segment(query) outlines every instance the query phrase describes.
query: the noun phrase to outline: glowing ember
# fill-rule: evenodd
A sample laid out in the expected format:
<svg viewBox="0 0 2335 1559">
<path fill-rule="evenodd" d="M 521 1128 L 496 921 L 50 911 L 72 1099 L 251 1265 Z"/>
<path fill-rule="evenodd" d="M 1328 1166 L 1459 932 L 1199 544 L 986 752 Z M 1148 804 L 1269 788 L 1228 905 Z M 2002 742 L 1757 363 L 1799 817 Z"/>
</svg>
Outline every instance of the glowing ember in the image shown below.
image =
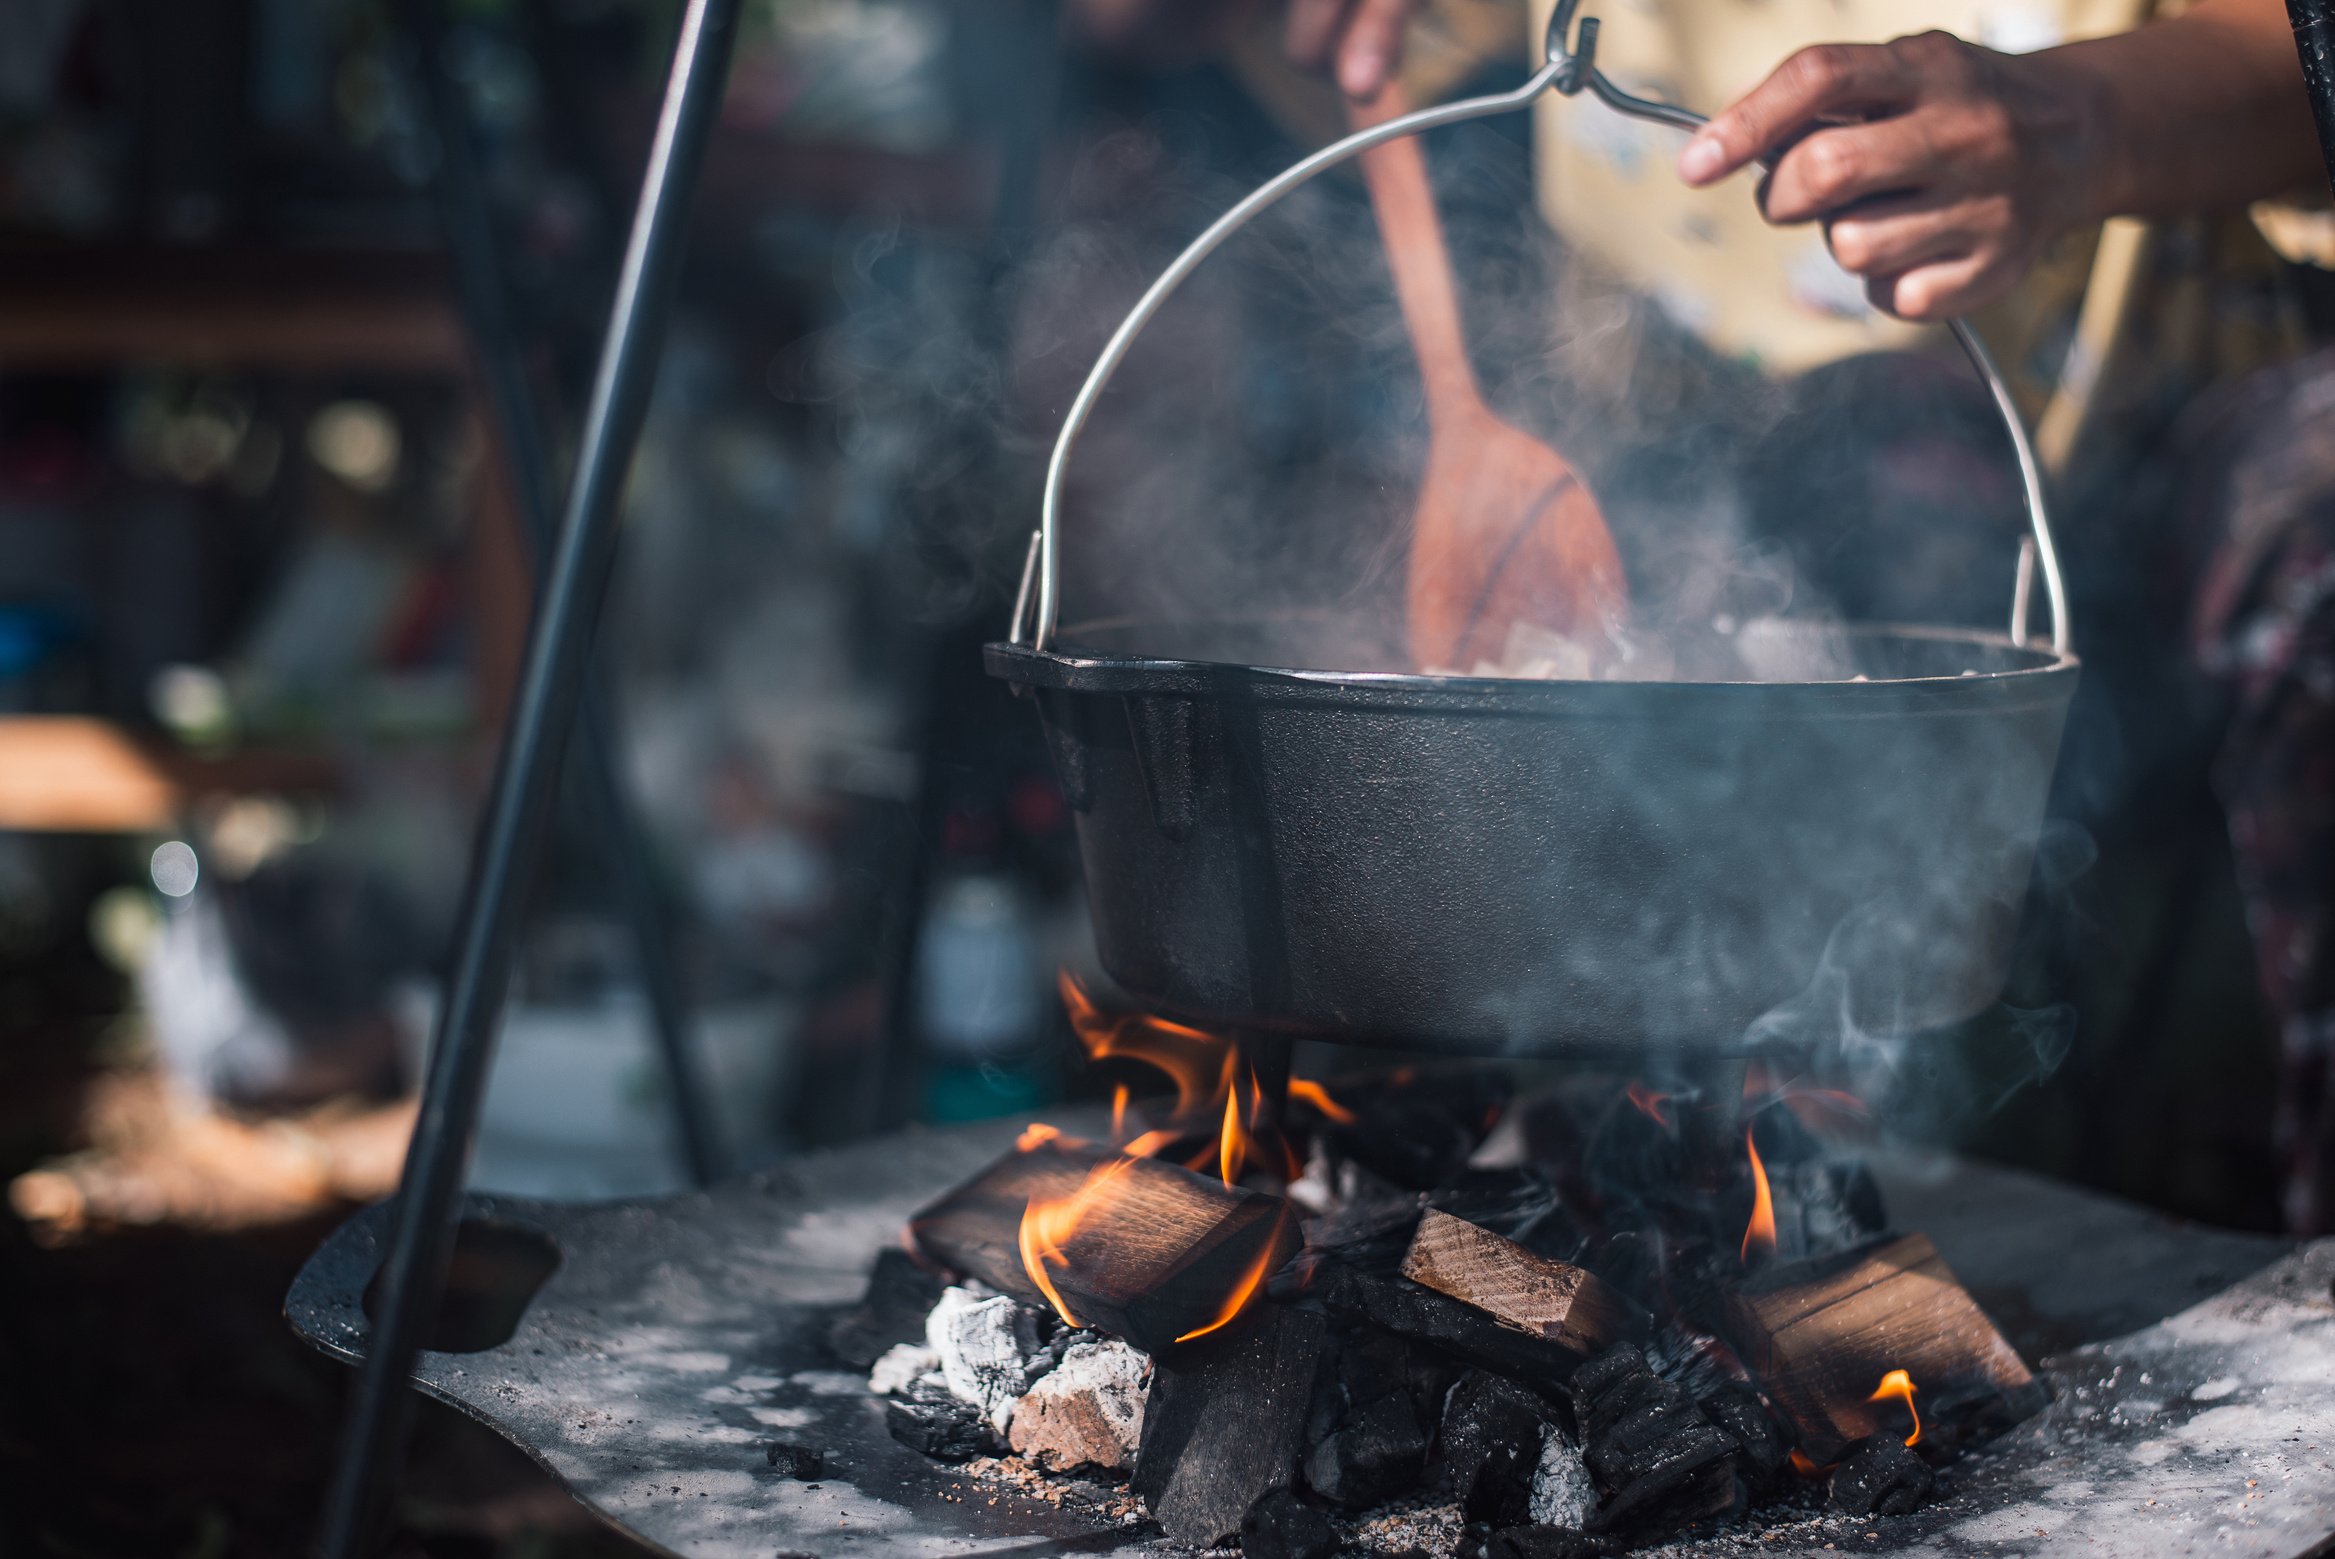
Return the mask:
<svg viewBox="0 0 2335 1559">
<path fill-rule="evenodd" d="M 1741 1260 L 1747 1266 L 1753 1263 L 1755 1252 L 1762 1258 L 1774 1255 L 1777 1245 L 1776 1224 L 1769 1180 L 1754 1140 L 1752 1130 L 1747 1126 L 1745 1134 L 1746 1146 L 1754 1188 L 1753 1207 L 1740 1249 Z"/>
<path fill-rule="evenodd" d="M 1912 1418 L 1914 1426 L 1903 1442 L 1910 1447 L 1919 1442 L 1922 1434 L 1920 1416 L 1914 1402 L 1916 1390 L 1908 1371 L 1902 1367 L 1889 1371 L 1882 1377 L 1875 1391 L 1867 1400 L 1871 1402 L 1901 1401 Z"/>
<path fill-rule="evenodd" d="M 1029 1152 L 1047 1143 L 1063 1139 L 1063 1133 L 1056 1127 L 1043 1123 L 1032 1123 L 1016 1138 L 1015 1149 L 1021 1152 Z"/>
<path fill-rule="evenodd" d="M 1823 1476 L 1827 1470 L 1826 1466 L 1818 1464 L 1798 1448 L 1793 1448 L 1789 1454 L 1789 1466 L 1794 1473 L 1804 1478 L 1814 1478 Z"/>
<path fill-rule="evenodd" d="M 1672 1123 L 1663 1112 L 1663 1107 L 1669 1103 L 1673 1096 L 1655 1091 L 1638 1082 L 1632 1082 L 1625 1090 L 1625 1095 L 1631 1104 L 1666 1130 L 1671 1129 Z"/>
<path fill-rule="evenodd" d="M 1178 1336 L 1174 1341 L 1182 1343 L 1207 1335 L 1224 1327 L 1237 1317 L 1262 1286 L 1277 1254 L 1280 1223 L 1286 1216 L 1286 1210 L 1276 1218 L 1274 1237 L 1267 1240 L 1250 1266 L 1231 1292 L 1218 1316 L 1208 1324 Z"/>
<path fill-rule="evenodd" d="M 1019 1247 L 1022 1267 L 1068 1327 L 1075 1329 L 1082 1325 L 1072 1314 L 1049 1276 L 1047 1266 L 1067 1267 L 1069 1261 L 1062 1248 L 1094 1210 L 1113 1196 L 1112 1183 L 1134 1166 L 1135 1159 L 1119 1156 L 1096 1167 L 1070 1196 L 1052 1199 L 1033 1198 L 1027 1205 L 1019 1230 Z"/>
<path fill-rule="evenodd" d="M 1111 1134 L 1114 1141 L 1124 1136 L 1125 1119 L 1131 1090 L 1124 1084 L 1115 1085 L 1113 1094 Z"/>
</svg>

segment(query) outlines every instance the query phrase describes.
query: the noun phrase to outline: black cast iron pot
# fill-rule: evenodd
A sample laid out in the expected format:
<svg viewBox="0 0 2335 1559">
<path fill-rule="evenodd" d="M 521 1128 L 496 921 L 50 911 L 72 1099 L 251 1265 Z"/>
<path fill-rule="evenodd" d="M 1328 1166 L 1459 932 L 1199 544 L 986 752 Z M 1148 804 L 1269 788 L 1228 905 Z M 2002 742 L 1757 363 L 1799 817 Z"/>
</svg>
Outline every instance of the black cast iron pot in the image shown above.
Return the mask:
<svg viewBox="0 0 2335 1559">
<path fill-rule="evenodd" d="M 1924 1028 L 1976 1014 L 2000 995 L 2077 662 L 1978 632 L 1920 628 L 1763 628 L 1830 639 L 1871 680 L 1807 682 L 1540 682 L 1275 669 L 1207 653 L 1243 638 L 1254 658 L 1289 631 L 1123 624 L 1067 630 L 1050 650 L 991 644 L 989 670 L 1034 695 L 1078 830 L 1098 951 L 1110 976 L 1146 1006 L 1197 1021 L 1424 1050 L 1554 1056 L 1664 1049 L 1710 1053 Z"/>
<path fill-rule="evenodd" d="M 1401 664 L 1340 645 L 1317 619 L 1210 624 L 1117 622 L 1057 628 L 1062 480 L 1075 439 L 1138 332 L 1204 257 L 1262 208 L 1321 171 L 1397 134 L 1525 107 L 1546 91 L 1591 92 L 1616 111 L 1686 129 L 1700 117 L 1622 93 L 1590 65 L 1590 22 L 1571 44 L 1572 0 L 1549 23 L 1547 65 L 1517 90 L 1398 117 L 1311 154 L 1231 207 L 1163 272 L 1110 339 L 1063 422 L 1008 642 L 988 646 L 988 669 L 1036 699 L 1079 833 L 1093 924 L 1104 968 L 1146 1006 L 1201 1022 L 1416 1049 L 1540 1056 L 1725 1053 L 1910 1032 L 1977 1014 L 2000 995 L 2077 666 L 2038 467 L 2009 393 L 1979 338 L 1958 321 L 1951 330 L 1990 389 L 2019 461 L 2032 528 L 2008 635 L 1925 627 L 1756 624 L 1723 642 L 1675 645 L 1684 681 L 1555 682 L 1306 669 Z M 2051 649 L 2024 646 L 2029 587 L 2039 569 L 2051 614 Z"/>
</svg>

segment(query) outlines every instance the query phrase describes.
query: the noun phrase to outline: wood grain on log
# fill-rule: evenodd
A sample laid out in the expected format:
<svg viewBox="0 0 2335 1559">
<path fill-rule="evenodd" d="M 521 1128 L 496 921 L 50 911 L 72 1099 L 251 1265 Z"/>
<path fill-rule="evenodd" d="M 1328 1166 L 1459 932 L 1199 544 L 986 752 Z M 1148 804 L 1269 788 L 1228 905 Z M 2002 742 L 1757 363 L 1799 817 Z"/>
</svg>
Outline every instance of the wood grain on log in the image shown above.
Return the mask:
<svg viewBox="0 0 2335 1559">
<path fill-rule="evenodd" d="M 1805 1452 L 1819 1461 L 1835 1460 L 1849 1446 L 1883 1430 L 1900 1410 L 1868 1399 L 1889 1370 L 1907 1369 L 1918 1391 L 1916 1406 L 1996 1397 L 2012 1418 L 2041 1406 L 2043 1395 L 2028 1367 L 1953 1275 L 1927 1237 L 1917 1234 L 1880 1241 L 1846 1259 L 1771 1269 L 1725 1300 L 1731 1340 L 1775 1405 L 1792 1421 Z"/>
<path fill-rule="evenodd" d="M 1222 1318 L 1226 1305 L 1253 1274 L 1268 1274 L 1295 1252 L 1301 1238 L 1282 1198 L 1233 1186 L 1156 1159 L 1126 1160 L 1104 1151 L 1057 1141 L 1005 1155 L 970 1181 L 916 1214 L 909 1226 L 912 1241 L 927 1259 L 1041 1306 L 1051 1302 L 1025 1269 L 1019 1240 L 1023 1218 L 1031 1204 L 1073 1197 L 1098 1169 L 1121 1164 L 1108 1189 L 1059 1245 L 1062 1261 L 1046 1265 L 1048 1276 L 1076 1325 L 1103 1330 L 1155 1355 Z"/>
<path fill-rule="evenodd" d="M 1423 1215 L 1402 1267 L 1403 1276 L 1487 1313 L 1503 1324 L 1540 1335 L 1585 1358 L 1643 1331 L 1643 1318 L 1632 1303 L 1584 1269 L 1542 1257 L 1511 1241 L 1458 1218 L 1430 1209 Z"/>
</svg>

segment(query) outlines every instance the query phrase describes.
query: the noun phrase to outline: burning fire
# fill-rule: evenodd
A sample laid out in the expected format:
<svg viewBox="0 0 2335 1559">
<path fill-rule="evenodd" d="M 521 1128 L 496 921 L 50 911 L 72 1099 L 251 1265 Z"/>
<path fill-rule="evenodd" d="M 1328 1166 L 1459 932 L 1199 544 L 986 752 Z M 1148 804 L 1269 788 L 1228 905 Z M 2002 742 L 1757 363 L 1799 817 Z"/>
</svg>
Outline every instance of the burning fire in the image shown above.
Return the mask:
<svg viewBox="0 0 2335 1559">
<path fill-rule="evenodd" d="M 1019 1230 L 1019 1250 L 1024 1269 L 1067 1326 L 1076 1329 L 1082 1324 L 1073 1316 L 1047 1271 L 1047 1266 L 1066 1267 L 1069 1261 L 1062 1248 L 1094 1209 L 1111 1199 L 1113 1183 L 1131 1168 L 1136 1160 L 1123 1156 L 1106 1161 L 1091 1171 L 1076 1191 L 1067 1196 L 1053 1199 L 1032 1198 L 1027 1207 Z"/>
<path fill-rule="evenodd" d="M 1354 1124 L 1357 1118 L 1353 1112 L 1336 1102 L 1318 1082 L 1300 1078 L 1292 1078 L 1288 1085 L 1288 1094 L 1291 1099 L 1307 1103 L 1325 1118 L 1337 1124 L 1346 1125 Z"/>
<path fill-rule="evenodd" d="M 1213 1167 L 1227 1183 L 1235 1183 L 1251 1164 L 1264 1164 L 1286 1179 L 1294 1179 L 1303 1169 L 1281 1133 L 1265 1126 L 1267 1102 L 1262 1085 L 1231 1038 L 1150 1014 L 1105 1012 L 1071 973 L 1063 971 L 1057 983 L 1073 1029 L 1090 1061 L 1131 1060 L 1165 1075 L 1176 1091 L 1166 1124 L 1125 1139 L 1133 1093 L 1125 1084 L 1114 1085 L 1111 1135 L 1126 1155 L 1154 1157 L 1174 1144 L 1204 1135 L 1211 1141 L 1183 1162 L 1197 1170 Z M 1352 1124 L 1356 1117 L 1317 1082 L 1293 1077 L 1287 1084 L 1288 1099 L 1304 1103 L 1334 1124 Z"/>
<path fill-rule="evenodd" d="M 1243 1309 L 1263 1284 L 1269 1274 L 1273 1256 L 1277 1253 L 1280 1222 L 1285 1213 L 1277 1217 L 1274 1233 L 1260 1248 L 1256 1258 L 1230 1293 L 1216 1318 L 1207 1324 L 1178 1336 L 1174 1341 L 1181 1343 L 1205 1336 L 1229 1324 Z"/>
<path fill-rule="evenodd" d="M 1265 1088 L 1232 1039 L 1149 1014 L 1104 1012 L 1067 970 L 1057 982 L 1071 1023 L 1090 1061 L 1124 1058 L 1163 1073 L 1176 1092 L 1166 1123 L 1126 1139 L 1133 1091 L 1123 1082 L 1112 1089 L 1111 1135 L 1118 1155 L 1098 1167 L 1068 1196 L 1030 1200 L 1018 1234 L 1022 1268 L 1066 1324 L 1079 1327 L 1053 1278 L 1070 1264 L 1064 1249 L 1083 1224 L 1125 1192 L 1116 1183 L 1136 1159 L 1158 1156 L 1177 1144 L 1204 1136 L 1206 1144 L 1185 1161 L 1187 1169 L 1214 1168 L 1227 1185 L 1236 1184 L 1252 1162 L 1274 1163 L 1285 1178 L 1295 1178 L 1302 1168 L 1283 1134 L 1268 1125 Z M 1216 1319 L 1176 1340 L 1202 1337 L 1232 1322 L 1264 1284 L 1274 1245 L 1270 1242 L 1233 1287 Z M 1356 1119 L 1317 1082 L 1291 1078 L 1287 1094 L 1339 1125 Z M 1053 1126 L 1033 1123 L 1016 1142 L 1024 1152 L 1067 1138 Z"/>
<path fill-rule="evenodd" d="M 1773 1203 L 1769 1180 L 1755 1142 L 1752 1129 L 1746 1126 L 1745 1140 L 1754 1189 L 1753 1207 L 1740 1249 L 1741 1260 L 1747 1266 L 1753 1263 L 1755 1252 L 1763 1259 L 1774 1254 L 1778 1245 Z"/>
<path fill-rule="evenodd" d="M 1867 1400 L 1876 1403 L 1894 1400 L 1902 1402 L 1913 1421 L 1912 1431 L 1906 1437 L 1904 1442 L 1909 1448 L 1919 1442 L 1922 1432 L 1920 1416 L 1914 1402 L 1916 1389 L 1906 1368 L 1897 1368 L 1889 1371 L 1882 1377 L 1875 1391 Z"/>
</svg>

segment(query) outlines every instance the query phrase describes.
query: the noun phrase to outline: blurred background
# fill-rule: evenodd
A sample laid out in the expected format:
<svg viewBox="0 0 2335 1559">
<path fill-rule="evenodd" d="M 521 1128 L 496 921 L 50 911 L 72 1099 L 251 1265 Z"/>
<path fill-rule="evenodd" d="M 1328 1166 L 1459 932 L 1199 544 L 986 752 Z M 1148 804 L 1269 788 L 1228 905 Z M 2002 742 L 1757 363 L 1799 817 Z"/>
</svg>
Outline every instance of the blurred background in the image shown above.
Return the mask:
<svg viewBox="0 0 2335 1559">
<path fill-rule="evenodd" d="M 281 1294 L 324 1230 L 393 1187 L 474 827 L 530 611 L 527 500 L 493 374 L 513 371 L 537 404 L 557 501 L 679 12 L 671 0 L 12 0 L 0 8 L 0 1178 L 0 1552 L 71 1555 L 291 1554 L 309 1531 L 348 1381 L 283 1328 Z M 1002 631 L 1054 422 L 1104 334 L 1154 270 L 1228 200 L 1336 129 L 1329 88 L 1282 65 L 1270 6 L 1198 7 L 1178 26 L 1040 0 L 756 0 L 709 157 L 601 637 L 619 773 L 647 851 L 636 874 L 587 788 L 573 783 L 530 906 L 472 1182 L 543 1197 L 654 1195 L 691 1178 L 630 917 L 645 902 L 665 929 L 725 1168 L 875 1132 L 1026 1110 L 1081 1093 L 1053 980 L 1089 960 L 1073 836 L 1034 718 L 980 671 L 979 645 Z M 2015 1002 L 2068 1010 L 2067 1043 L 1919 1125 L 1931 1137 L 2222 1223 L 2276 1225 L 2272 1041 L 2206 768 L 2217 705 L 2144 581 L 2177 530 L 2179 475 L 2152 453 L 2210 372 L 2127 402 L 2119 433 L 2068 467 L 2068 541 L 2091 665 Z M 1590 463 L 1636 576 L 1657 576 L 1677 537 L 1651 518 L 1700 515 L 1754 595 L 1790 572 L 1850 613 L 2000 623 L 2019 513 L 1998 449 L 1967 470 L 1901 436 L 1986 427 L 1957 382 L 1823 370 L 1784 384 L 1642 286 L 1591 287 L 1534 207 L 1530 125 L 1493 120 L 1431 143 L 1493 396 L 1539 427 L 1597 427 Z M 1263 578 L 1358 601 L 1386 588 L 1418 447 L 1416 388 L 1358 184 L 1330 180 L 1232 248 L 1131 363 L 1073 499 L 1101 539 L 1072 564 L 1090 606 L 1191 602 Z M 519 1456 L 449 1413 L 429 1413 L 400 1501 L 396 1553 L 626 1553 Z M 1520 10 L 1439 6 L 1421 95 L 1522 79 Z M 2245 273 L 2252 358 L 2301 351 L 2319 306 L 2309 274 L 2269 265 Z M 1901 537 L 1966 526 L 1990 559 L 1971 585 L 1954 555 L 1875 572 L 1861 521 L 1893 505 Z M 2033 330 L 2037 412 L 2070 348 L 2066 322 Z M 494 259 L 488 298 L 455 262 L 464 220 Z M 1804 443 L 1864 417 L 1884 459 Z M 2199 265 L 2197 236 L 2161 247 L 2156 266 Z M 474 210 L 449 197 L 449 155 L 473 176 Z"/>
</svg>

